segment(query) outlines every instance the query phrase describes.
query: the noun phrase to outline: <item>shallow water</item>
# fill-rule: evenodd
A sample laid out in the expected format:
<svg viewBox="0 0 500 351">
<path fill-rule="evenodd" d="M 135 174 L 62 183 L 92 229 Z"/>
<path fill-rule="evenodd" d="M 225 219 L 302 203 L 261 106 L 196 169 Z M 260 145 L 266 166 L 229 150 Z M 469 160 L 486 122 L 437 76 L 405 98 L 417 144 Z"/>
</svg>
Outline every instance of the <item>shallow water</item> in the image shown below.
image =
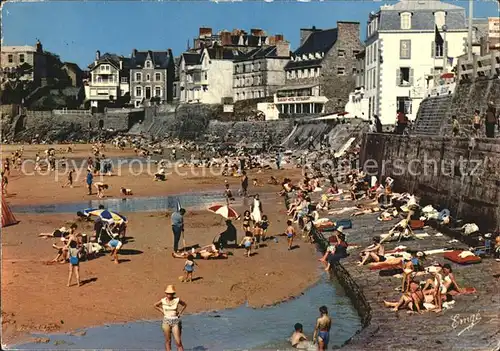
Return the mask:
<svg viewBox="0 0 500 351">
<path fill-rule="evenodd" d="M 319 306 L 326 305 L 333 319 L 333 325 L 330 336 L 330 346 L 340 346 L 361 327 L 358 315 L 340 286 L 336 281 L 323 277 L 318 283 L 305 291 L 304 295 L 273 307 L 254 309 L 244 306 L 238 308 L 187 316 L 183 317 L 183 342 L 186 349 L 202 350 L 243 349 L 278 349 L 291 348 L 287 339 L 291 334 L 295 323 L 299 322 L 303 324 L 305 334 L 311 338 Z M 45 344 L 32 343 L 13 346 L 17 349 L 128 349 L 164 349 L 164 340 L 159 321 L 143 321 L 103 326 L 86 329 L 86 336 L 72 336 L 67 334 L 35 335 L 49 337 L 51 342 Z"/>
<path fill-rule="evenodd" d="M 177 209 L 178 203 L 185 209 L 198 210 L 205 209 L 211 205 L 225 203 L 225 199 L 221 192 L 204 192 L 202 193 L 192 193 L 155 197 L 140 197 L 121 199 L 115 198 L 111 199 L 91 200 L 84 202 L 37 205 L 12 205 L 11 210 L 15 213 L 75 213 L 87 208 L 96 208 L 102 204 L 107 208 L 119 212 L 153 212 Z M 250 199 L 237 198 L 232 206 L 236 207 L 250 204 Z M 273 194 L 262 194 L 261 199 L 264 200 Z"/>
</svg>

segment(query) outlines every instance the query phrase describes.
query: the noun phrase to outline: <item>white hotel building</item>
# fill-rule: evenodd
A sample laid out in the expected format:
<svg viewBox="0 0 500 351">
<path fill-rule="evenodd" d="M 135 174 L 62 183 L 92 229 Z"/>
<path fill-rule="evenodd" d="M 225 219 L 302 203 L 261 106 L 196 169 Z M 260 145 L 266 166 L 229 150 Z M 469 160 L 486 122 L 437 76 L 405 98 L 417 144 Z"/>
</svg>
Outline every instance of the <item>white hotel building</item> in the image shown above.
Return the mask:
<svg viewBox="0 0 500 351">
<path fill-rule="evenodd" d="M 457 61 L 457 57 L 465 53 L 464 41 L 467 37 L 466 17 L 464 8 L 435 0 L 402 0 L 398 4 L 382 6 L 378 12 L 370 14 L 367 29 L 364 88 L 364 98 L 368 98 L 368 110 L 364 114 L 370 118 L 374 115 L 379 115 L 383 125 L 394 124 L 398 110 L 404 110 L 410 119 L 415 119 L 419 106 L 428 88 L 432 87 L 434 76 L 438 76 L 443 72 L 450 72 Z M 436 25 L 445 43 L 441 45 L 435 43 L 436 35 L 435 31 Z"/>
</svg>

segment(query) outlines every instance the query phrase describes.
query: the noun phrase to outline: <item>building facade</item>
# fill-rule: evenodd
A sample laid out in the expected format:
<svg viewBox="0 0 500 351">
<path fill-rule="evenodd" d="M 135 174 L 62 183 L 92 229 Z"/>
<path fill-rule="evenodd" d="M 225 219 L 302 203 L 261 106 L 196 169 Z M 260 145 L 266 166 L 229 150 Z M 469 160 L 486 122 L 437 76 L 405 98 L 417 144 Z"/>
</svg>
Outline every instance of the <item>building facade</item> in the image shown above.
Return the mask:
<svg viewBox="0 0 500 351">
<path fill-rule="evenodd" d="M 245 57 L 234 62 L 233 86 L 234 94 L 234 101 L 249 99 L 261 98 L 273 96 L 277 89 L 285 84 L 285 75 L 284 68 L 290 58 L 290 43 L 283 41 L 279 41 L 275 46 L 269 46 L 253 50 Z"/>
<path fill-rule="evenodd" d="M 62 67 L 62 69 L 66 74 L 67 75 L 69 80 L 69 84 L 74 87 L 81 87 L 83 83 L 83 71 L 81 70 L 77 64 L 69 62 L 65 62 Z"/>
<path fill-rule="evenodd" d="M 365 93 L 369 101 L 368 117 L 378 114 L 383 124 L 395 124 L 397 111 L 404 111 L 411 120 L 415 118 L 420 104 L 427 91 L 444 72 L 451 72 L 456 58 L 464 53 L 464 41 L 467 37 L 467 32 L 465 12 L 463 8 L 436 0 L 424 0 L 416 1 L 404 0 L 394 5 L 382 6 L 378 12 L 370 14 L 367 29 L 365 69 Z"/>
<path fill-rule="evenodd" d="M 183 53 L 180 60 L 179 72 L 180 103 L 186 103 L 221 104 L 223 98 L 233 98 L 233 61 L 245 56 L 242 52 L 218 46 L 212 48 L 204 48 L 200 53 L 192 52 Z"/>
<path fill-rule="evenodd" d="M 119 101 L 123 101 L 129 94 L 130 58 L 107 53 L 101 56 L 97 50 L 95 62 L 89 65 L 90 77 L 88 84 L 85 88 L 86 94 L 86 100 L 90 100 L 90 105 L 92 109 L 101 110 L 109 106 L 122 105 Z"/>
<path fill-rule="evenodd" d="M 291 56 L 290 60 L 285 67 L 285 86 L 279 89 L 274 97 L 274 101 L 281 113 L 287 115 L 313 114 L 324 113 L 343 112 L 350 93 L 355 88 L 356 56 L 363 48 L 359 35 L 359 23 L 338 21 L 337 28 L 323 30 L 314 28 L 300 30 L 300 47 Z"/>
<path fill-rule="evenodd" d="M 363 49 L 356 57 L 355 87 L 354 91 L 349 94 L 349 98 L 347 103 L 345 106 L 345 112 L 347 112 L 346 116 L 360 118 L 364 119 L 368 119 L 368 113 L 369 103 L 368 99 L 365 95 L 365 61 L 366 53 Z"/>
<path fill-rule="evenodd" d="M 138 51 L 134 49 L 132 55 L 130 62 L 130 91 L 131 103 L 136 107 L 147 105 L 154 101 L 161 104 L 173 101 L 173 87 L 175 75 L 175 67 L 173 55 L 171 50 L 165 51 Z"/>
</svg>

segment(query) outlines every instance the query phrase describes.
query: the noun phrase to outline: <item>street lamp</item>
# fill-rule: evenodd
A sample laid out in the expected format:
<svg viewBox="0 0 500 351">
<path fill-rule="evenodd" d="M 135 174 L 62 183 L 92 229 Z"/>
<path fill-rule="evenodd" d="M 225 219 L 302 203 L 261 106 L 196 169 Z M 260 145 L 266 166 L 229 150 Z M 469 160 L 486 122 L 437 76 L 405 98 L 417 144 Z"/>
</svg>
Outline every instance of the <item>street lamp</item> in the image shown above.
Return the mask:
<svg viewBox="0 0 500 351">
<path fill-rule="evenodd" d="M 443 36 L 443 73 L 447 73 L 447 50 L 448 50 L 447 46 L 446 37 L 446 33 L 448 28 L 446 24 L 442 26 Z"/>
</svg>

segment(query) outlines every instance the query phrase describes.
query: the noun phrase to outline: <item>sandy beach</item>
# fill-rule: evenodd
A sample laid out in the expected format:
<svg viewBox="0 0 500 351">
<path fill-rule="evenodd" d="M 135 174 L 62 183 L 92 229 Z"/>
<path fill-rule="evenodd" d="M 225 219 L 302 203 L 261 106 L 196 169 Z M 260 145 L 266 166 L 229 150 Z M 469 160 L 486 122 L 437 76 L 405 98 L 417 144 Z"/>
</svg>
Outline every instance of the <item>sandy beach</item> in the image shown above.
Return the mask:
<svg viewBox="0 0 500 351">
<path fill-rule="evenodd" d="M 76 218 L 75 214 L 15 214 L 20 223 L 2 230 L 2 322 L 3 342 L 10 344 L 25 340 L 28 332 L 51 331 L 64 332 L 100 324 L 162 318 L 151 306 L 161 297 L 166 284 L 177 284 L 178 294 L 189 304 L 188 311 L 192 313 L 238 306 L 246 302 L 255 307 L 276 303 L 298 295 L 319 278 L 320 266 L 313 246 L 298 239 L 299 248 L 288 252 L 285 238 L 279 236 L 277 243 L 271 239 L 250 258 L 244 257 L 244 249 L 230 248 L 231 256 L 226 260 L 202 260 L 194 276 L 201 278 L 191 283 L 181 283 L 178 279 L 183 273 L 184 260 L 172 258 L 173 237 L 170 228 L 170 218 L 164 213 L 155 212 L 141 213 L 123 213 L 128 216 L 127 244 L 123 247 L 119 265 L 114 264 L 108 255 L 84 262 L 80 265 L 83 287 L 66 287 L 68 264 L 46 264 L 58 253 L 50 246 L 59 240 L 38 238 L 38 233 L 49 232 L 64 225 L 68 227 Z M 12 169 L 9 185 L 10 196 L 6 199 L 10 205 L 47 204 L 96 199 L 95 195 L 86 195 L 85 185 L 81 183 L 72 188 L 61 188 L 61 182 L 54 181 L 53 176 L 26 176 Z M 136 189 L 134 196 L 160 196 L 200 190 L 223 190 L 224 178 L 219 176 L 204 177 L 173 175 L 165 182 L 155 182 L 147 175 L 125 174 L 103 178 L 112 186 L 107 196 L 117 198 L 120 185 Z M 249 188 L 250 192 L 266 193 L 274 199 L 263 202 L 264 212 L 271 220 L 270 235 L 282 234 L 286 227 L 283 199 L 276 194 L 280 187 L 268 185 L 267 180 L 272 174 L 279 179 L 285 175 L 299 177 L 299 170 L 273 171 L 258 173 L 249 172 L 249 179 L 257 178 L 263 186 Z M 187 246 L 209 244 L 225 227 L 223 218 L 207 211 L 188 211 L 185 217 L 186 228 L 185 237 Z M 82 233 L 92 233 L 91 222 L 77 222 Z M 238 190 L 239 178 L 227 178 L 234 192 Z M 242 236 L 241 221 L 235 221 L 240 241 Z M 237 198 L 234 207 L 242 213 L 241 199 Z"/>
</svg>

